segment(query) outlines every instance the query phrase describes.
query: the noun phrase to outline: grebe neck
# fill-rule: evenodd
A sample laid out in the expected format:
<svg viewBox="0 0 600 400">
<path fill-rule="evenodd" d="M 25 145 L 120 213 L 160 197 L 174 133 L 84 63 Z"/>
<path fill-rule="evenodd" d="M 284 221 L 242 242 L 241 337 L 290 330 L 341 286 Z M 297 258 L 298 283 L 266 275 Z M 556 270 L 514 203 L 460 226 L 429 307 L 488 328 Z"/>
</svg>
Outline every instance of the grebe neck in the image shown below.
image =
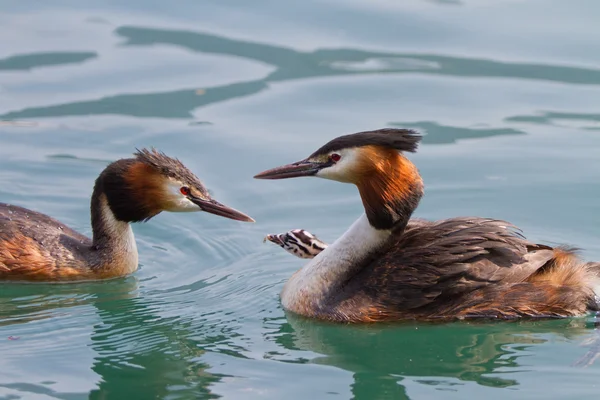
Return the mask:
<svg viewBox="0 0 600 400">
<path fill-rule="evenodd" d="M 364 213 L 342 236 L 315 257 L 291 277 L 284 286 L 281 296 L 283 306 L 287 309 L 303 315 L 315 315 L 325 306 L 327 301 L 335 291 L 362 268 L 366 260 L 372 255 L 384 247 L 393 231 L 375 229 L 370 223 L 367 217 Z"/>
<path fill-rule="evenodd" d="M 370 258 L 376 256 L 390 241 L 392 235 L 403 231 L 423 194 L 423 183 L 416 167 L 406 158 L 396 151 L 374 147 L 363 149 L 362 157 L 359 161 L 360 177 L 354 182 L 359 189 L 365 212 L 341 237 L 314 258 L 293 276 L 284 286 L 281 296 L 283 306 L 287 309 L 303 315 L 316 316 L 327 306 L 327 301 L 351 278 L 367 264 Z"/>
<path fill-rule="evenodd" d="M 409 159 L 395 151 L 388 149 L 366 148 L 362 154 L 362 162 L 364 166 L 361 173 L 355 183 L 359 191 L 367 217 L 372 226 L 377 229 L 391 229 L 400 233 L 405 227 L 423 195 L 424 189 L 423 181 L 416 167 Z"/>
<path fill-rule="evenodd" d="M 132 228 L 129 222 L 119 219 L 112 210 L 107 196 L 103 190 L 103 185 L 97 183 L 92 194 L 91 205 L 91 222 L 93 234 L 92 243 L 93 261 L 92 265 L 98 268 L 115 270 L 119 270 L 118 275 L 131 273 L 137 269 L 138 265 L 138 254 L 137 247 Z"/>
</svg>

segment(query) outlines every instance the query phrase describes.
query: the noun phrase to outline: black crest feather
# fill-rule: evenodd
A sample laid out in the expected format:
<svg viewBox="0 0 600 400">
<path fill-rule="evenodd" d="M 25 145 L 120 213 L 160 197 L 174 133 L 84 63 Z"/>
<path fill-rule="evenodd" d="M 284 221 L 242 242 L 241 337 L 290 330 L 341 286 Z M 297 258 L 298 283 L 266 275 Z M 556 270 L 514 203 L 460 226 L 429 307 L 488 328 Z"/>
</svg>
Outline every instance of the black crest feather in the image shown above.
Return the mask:
<svg viewBox="0 0 600 400">
<path fill-rule="evenodd" d="M 312 154 L 311 157 L 329 153 L 332 151 L 340 150 L 345 148 L 360 147 L 370 145 L 375 145 L 407 152 L 416 152 L 419 143 L 422 137 L 418 132 L 408 129 L 385 128 L 380 130 L 367 131 L 341 136 L 334 139 L 324 145 Z"/>
<path fill-rule="evenodd" d="M 162 174 L 193 185 L 197 188 L 206 191 L 205 187 L 200 181 L 182 162 L 175 158 L 170 157 L 163 153 L 153 148 L 149 149 L 144 148 L 140 150 L 136 148 L 136 152 L 134 155 L 138 161 L 140 161 L 153 167 Z"/>
</svg>

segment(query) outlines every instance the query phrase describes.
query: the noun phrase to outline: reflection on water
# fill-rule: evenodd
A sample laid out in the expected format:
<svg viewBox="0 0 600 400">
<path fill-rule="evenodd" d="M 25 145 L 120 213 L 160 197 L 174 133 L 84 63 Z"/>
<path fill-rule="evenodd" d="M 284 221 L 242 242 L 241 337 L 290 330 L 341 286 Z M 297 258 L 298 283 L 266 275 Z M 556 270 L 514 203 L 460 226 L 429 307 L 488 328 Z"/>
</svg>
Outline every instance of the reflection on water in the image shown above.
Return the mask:
<svg viewBox="0 0 600 400">
<path fill-rule="evenodd" d="M 58 65 L 81 63 L 97 57 L 97 54 L 93 52 L 50 52 L 46 53 L 36 53 L 21 55 L 17 55 L 2 59 L 0 59 L 0 70 L 30 70 L 35 68 Z"/>
<path fill-rule="evenodd" d="M 537 80 L 575 84 L 600 85 L 600 70 L 575 67 L 499 62 L 484 59 L 464 58 L 424 54 L 375 52 L 347 49 L 321 49 L 311 52 L 305 52 L 283 47 L 249 41 L 236 40 L 205 33 L 124 26 L 117 29 L 116 34 L 125 39 L 124 46 L 141 46 L 168 45 L 181 47 L 194 52 L 234 56 L 265 63 L 276 68 L 272 73 L 262 79 L 204 88 L 194 88 L 163 93 L 123 94 L 105 97 L 101 99 L 31 108 L 6 112 L 0 118 L 9 119 L 108 114 L 125 115 L 143 118 L 191 118 L 193 110 L 213 103 L 255 94 L 266 89 L 271 82 L 280 82 L 298 79 L 361 74 L 392 74 L 413 73 L 463 77 L 486 77 Z"/>
<path fill-rule="evenodd" d="M 0 327 L 29 322 L 51 317 L 57 313 L 64 311 L 70 308 L 86 305 L 96 302 L 111 301 L 123 298 L 129 298 L 136 295 L 137 281 L 134 276 L 123 280 L 77 284 L 58 284 L 54 285 L 38 284 L 0 283 Z"/>
<path fill-rule="evenodd" d="M 72 313 L 77 321 L 83 323 L 90 318 L 83 313 L 79 316 L 74 309 L 92 305 L 100 321 L 92 326 L 91 347 L 96 355 L 91 369 L 99 376 L 98 388 L 92 391 L 89 398 L 96 399 L 138 398 L 143 399 L 198 395 L 204 398 L 216 398 L 208 387 L 223 376 L 215 376 L 205 371 L 207 366 L 197 358 L 204 353 L 189 337 L 199 332 L 196 326 L 177 317 L 163 318 L 158 315 L 161 303 L 138 295 L 138 280 L 133 276 L 125 279 L 85 284 L 22 284 L 2 285 L 0 292 L 0 332 L 9 333 L 11 324 L 25 324 Z M 68 394 L 52 391 L 47 382 L 38 385 L 29 383 L 0 383 L 0 387 L 64 398 Z M 54 353 L 64 352 L 69 343 L 62 343 L 57 337 L 58 346 L 50 350 Z M 27 338 L 11 337 L 12 340 L 27 340 Z"/>
<path fill-rule="evenodd" d="M 101 378 L 97 389 L 91 392 L 90 399 L 137 398 L 143 399 L 176 397 L 193 394 L 202 398 L 217 398 L 210 393 L 209 385 L 220 378 L 205 372 L 206 365 L 197 359 L 204 352 L 189 338 L 193 331 L 190 323 L 181 321 L 177 317 L 161 318 L 154 311 L 159 308 L 159 304 L 151 304 L 138 298 L 96 304 L 101 323 L 93 326 L 92 347 L 97 354 L 92 368 Z"/>
<path fill-rule="evenodd" d="M 167 2 L 107 2 L 99 6 L 86 1 L 54 0 L 36 5 L 35 10 L 0 18 L 20 39 L 0 43 L 0 120 L 0 137 L 0 199 L 39 209 L 89 232 L 88 193 L 100 166 L 140 145 L 162 147 L 191 162 L 211 186 L 237 204 L 256 209 L 261 222 L 241 228 L 212 218 L 163 216 L 153 224 L 135 226 L 143 266 L 132 278 L 75 285 L 0 285 L 0 398 L 82 399 L 145 398 L 337 398 L 376 399 L 429 398 L 413 391 L 416 387 L 443 398 L 453 393 L 467 399 L 481 393 L 501 399 L 508 393 L 529 394 L 544 386 L 546 397 L 576 390 L 595 399 L 600 342 L 593 318 L 499 324 L 477 323 L 358 326 L 330 325 L 283 314 L 278 296 L 281 285 L 300 264 L 260 242 L 265 232 L 299 226 L 335 237 L 361 208 L 353 189 L 304 180 L 260 187 L 250 177 L 264 165 L 284 162 L 287 151 L 303 153 L 330 134 L 386 125 L 414 128 L 425 132 L 423 151 L 415 155 L 434 190 L 418 210 L 428 216 L 475 213 L 509 218 L 541 238 L 583 244 L 592 260 L 597 257 L 594 203 L 598 175 L 580 166 L 593 157 L 594 139 L 600 118 L 592 100 L 600 85 L 600 71 L 593 55 L 581 57 L 593 45 L 594 27 L 583 33 L 562 15 L 514 1 L 503 11 L 511 29 L 486 29 L 486 14 L 505 1 L 429 0 L 405 2 L 314 1 L 290 8 L 282 2 L 183 2 L 176 9 L 194 23 L 166 11 L 176 8 Z M 574 30 L 564 37 L 551 36 L 555 25 Z M 198 122 L 195 109 L 211 106 Z M 65 16 L 61 23 L 43 21 L 55 15 Z M 568 124 L 580 124 L 579 131 L 561 129 Z M 560 164 L 551 158 L 561 151 Z M 317 193 L 303 185 L 318 185 Z M 23 1 L 13 7 L 30 8 Z M 250 29 L 264 23 L 264 31 Z M 24 120 L 46 117 L 54 121 Z M 513 16 L 522 15 L 521 27 Z M 253 97 L 250 101 L 225 101 Z"/>
<path fill-rule="evenodd" d="M 593 125 L 591 126 L 585 126 L 581 128 L 592 130 L 600 129 L 600 114 L 588 113 L 557 112 L 544 112 L 537 115 L 518 115 L 505 118 L 505 121 L 510 122 L 528 123 L 546 125 L 554 125 L 556 121 L 578 121 L 590 123 Z"/>
<path fill-rule="evenodd" d="M 590 350 L 580 360 L 575 353 L 572 360 L 564 360 L 575 365 L 587 365 L 588 361 L 598 356 L 599 334 L 589 328 L 595 328 L 595 322 L 584 319 L 549 321 L 530 321 L 503 323 L 418 324 L 350 326 L 315 322 L 287 313 L 287 322 L 283 322 L 278 330 L 269 337 L 286 349 L 309 351 L 323 355 L 309 362 L 333 366 L 352 372 L 354 379 L 352 390 L 355 399 L 391 398 L 398 399 L 409 398 L 401 381 L 407 377 L 427 377 L 416 380 L 422 384 L 438 386 L 442 390 L 458 384 L 457 381 L 472 381 L 484 386 L 496 388 L 504 388 L 520 385 L 517 376 L 511 373 L 527 371 L 530 367 L 526 358 L 531 355 L 534 347 L 558 340 L 580 341 L 584 338 L 591 343 Z"/>
<path fill-rule="evenodd" d="M 420 122 L 392 122 L 388 125 L 395 126 L 407 128 L 414 128 L 425 134 L 422 141 L 425 144 L 445 144 L 454 143 L 458 140 L 477 138 L 485 138 L 506 135 L 521 135 L 526 133 L 519 130 L 508 128 L 479 128 L 457 127 L 441 125 L 432 121 L 422 121 Z"/>
</svg>

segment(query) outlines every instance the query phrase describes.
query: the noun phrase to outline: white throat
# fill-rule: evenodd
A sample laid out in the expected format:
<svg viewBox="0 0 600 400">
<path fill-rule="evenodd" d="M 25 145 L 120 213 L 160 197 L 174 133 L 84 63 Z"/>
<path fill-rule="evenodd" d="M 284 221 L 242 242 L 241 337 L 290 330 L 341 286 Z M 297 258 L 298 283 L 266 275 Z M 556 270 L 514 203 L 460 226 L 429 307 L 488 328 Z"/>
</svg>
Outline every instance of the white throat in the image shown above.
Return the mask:
<svg viewBox="0 0 600 400">
<path fill-rule="evenodd" d="M 338 285 L 349 275 L 355 273 L 355 269 L 361 266 L 361 262 L 368 256 L 382 247 L 390 236 L 392 231 L 374 229 L 370 224 L 365 214 L 358 218 L 344 234 L 299 270 L 286 282 L 281 293 L 282 306 L 287 309 L 302 315 L 310 315 L 322 305 L 328 293 Z"/>
<path fill-rule="evenodd" d="M 129 274 L 137 270 L 138 266 L 138 251 L 133 231 L 129 223 L 117 220 L 112 212 L 104 195 L 101 199 L 101 213 L 106 233 L 110 239 L 109 246 L 111 253 L 118 258 L 111 262 L 118 264 L 122 274 Z"/>
</svg>

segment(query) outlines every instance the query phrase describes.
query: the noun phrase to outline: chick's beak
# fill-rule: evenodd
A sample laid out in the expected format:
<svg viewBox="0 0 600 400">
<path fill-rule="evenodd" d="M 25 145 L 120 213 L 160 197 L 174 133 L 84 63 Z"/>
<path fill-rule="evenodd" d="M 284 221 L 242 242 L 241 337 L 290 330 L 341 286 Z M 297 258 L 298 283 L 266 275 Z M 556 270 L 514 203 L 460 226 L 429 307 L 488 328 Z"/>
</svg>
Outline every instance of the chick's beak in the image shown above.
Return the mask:
<svg viewBox="0 0 600 400">
<path fill-rule="evenodd" d="M 284 244 L 284 243 L 280 237 L 282 235 L 274 234 L 269 234 L 264 238 L 263 242 L 266 242 L 267 240 L 278 245 L 283 246 Z"/>
<path fill-rule="evenodd" d="M 330 163 L 324 162 L 314 162 L 306 159 L 294 163 L 270 169 L 262 172 L 253 177 L 257 179 L 282 179 L 307 176 L 313 176 L 320 170 L 331 165 Z"/>
<path fill-rule="evenodd" d="M 203 211 L 220 216 L 228 218 L 239 221 L 248 222 L 255 222 L 253 218 L 241 212 L 216 201 L 212 199 L 202 199 L 198 197 L 191 197 L 190 200 L 200 207 Z"/>
</svg>

